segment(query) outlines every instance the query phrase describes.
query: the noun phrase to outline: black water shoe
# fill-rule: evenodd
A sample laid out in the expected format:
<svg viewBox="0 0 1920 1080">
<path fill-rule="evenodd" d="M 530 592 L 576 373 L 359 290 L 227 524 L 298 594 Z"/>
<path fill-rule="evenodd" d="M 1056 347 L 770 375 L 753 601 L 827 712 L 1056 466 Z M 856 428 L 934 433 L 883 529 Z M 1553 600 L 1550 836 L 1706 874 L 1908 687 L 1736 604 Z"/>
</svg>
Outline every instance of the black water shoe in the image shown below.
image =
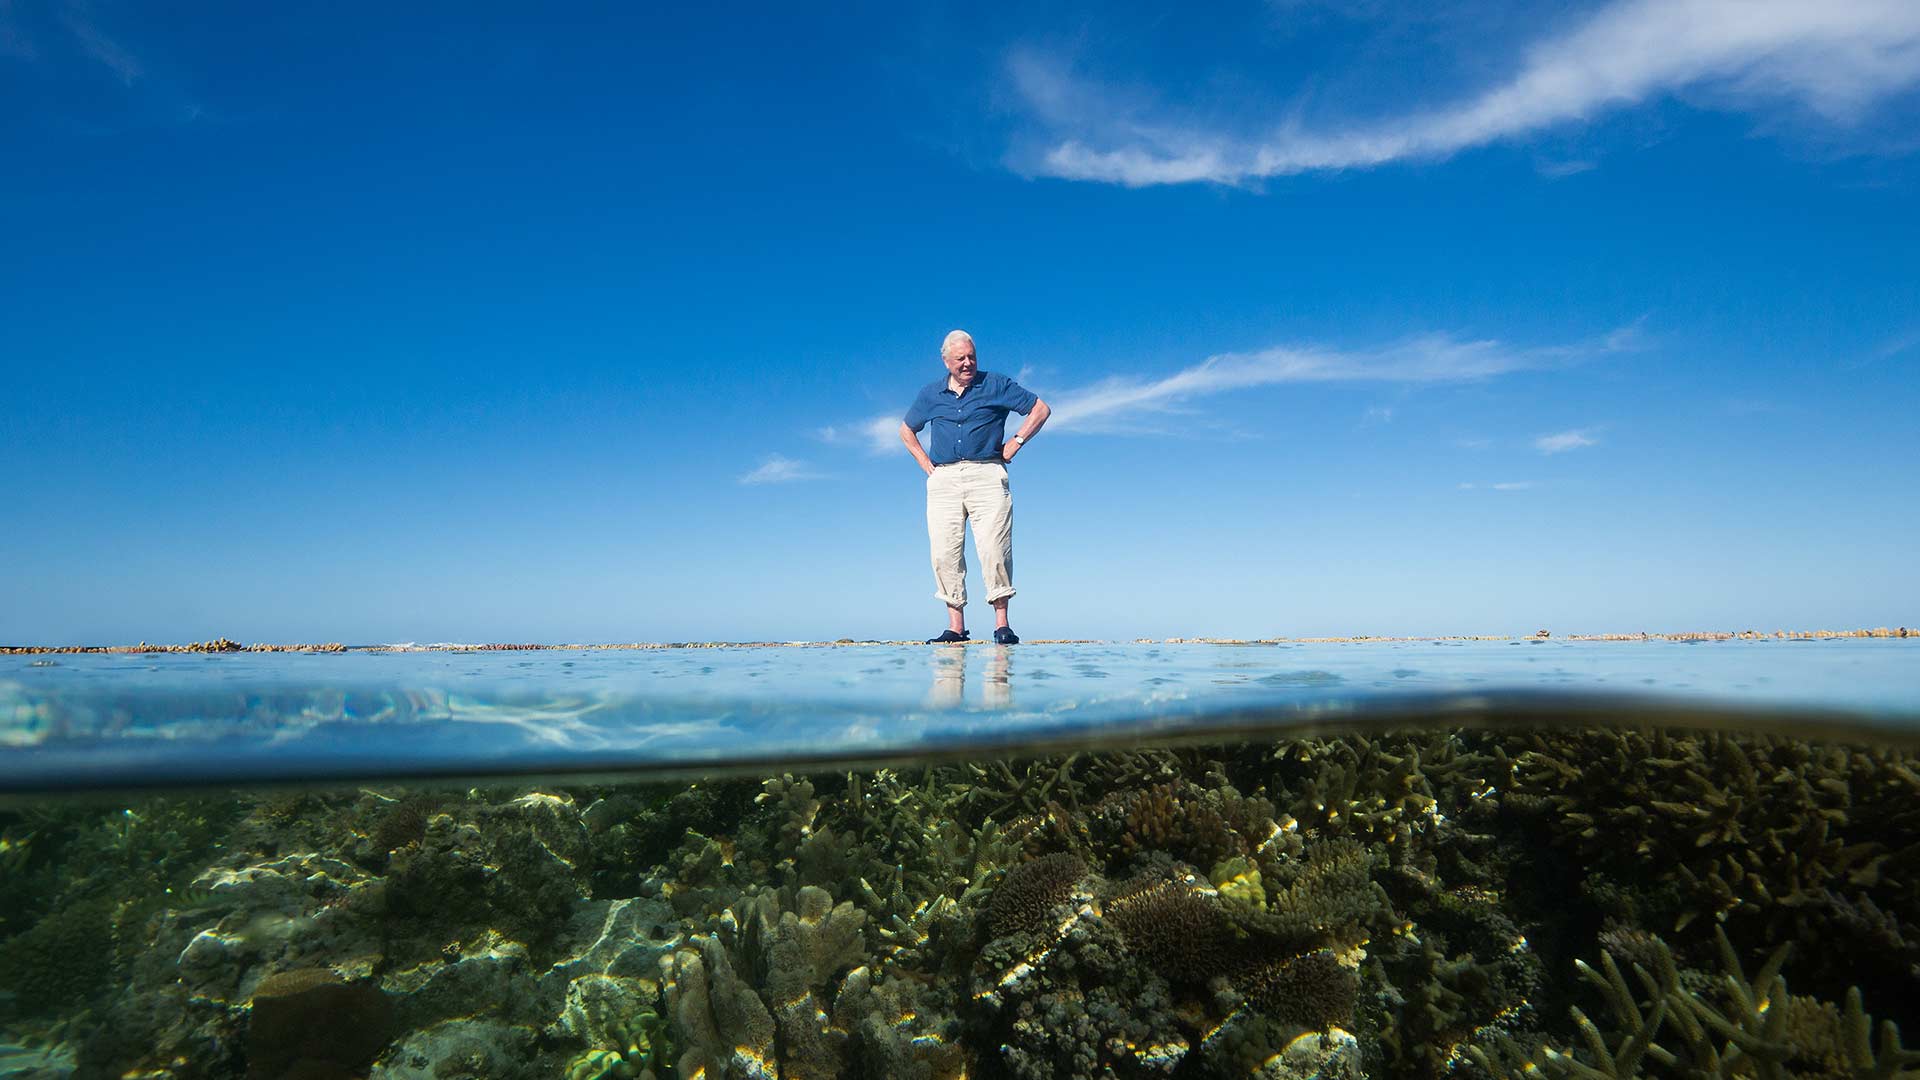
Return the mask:
<svg viewBox="0 0 1920 1080">
<path fill-rule="evenodd" d="M 997 644 L 1008 645 L 1018 644 L 1020 639 L 1011 631 L 1010 627 L 1003 626 L 997 628 L 994 632 L 994 640 Z"/>
<path fill-rule="evenodd" d="M 926 640 L 927 644 L 963 643 L 969 641 L 969 634 L 965 631 L 956 632 L 951 630 L 946 630 L 938 637 Z"/>
</svg>

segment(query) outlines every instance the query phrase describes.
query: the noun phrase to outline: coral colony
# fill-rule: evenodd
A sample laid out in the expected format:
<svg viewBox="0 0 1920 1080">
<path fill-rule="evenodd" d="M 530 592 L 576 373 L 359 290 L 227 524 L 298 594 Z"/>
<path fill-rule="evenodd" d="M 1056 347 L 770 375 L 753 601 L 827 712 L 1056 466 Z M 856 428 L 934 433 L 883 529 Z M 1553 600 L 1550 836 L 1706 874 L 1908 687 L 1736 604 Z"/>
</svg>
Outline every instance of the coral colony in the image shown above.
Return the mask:
<svg viewBox="0 0 1920 1080">
<path fill-rule="evenodd" d="M 696 783 L 685 786 L 562 784 L 512 791 L 286 791 L 149 799 L 133 806 L 22 805 L 0 815 L 0 1077 L 289 1078 L 811 1080 L 815 1078 L 1498 1077 L 1917 1077 L 1920 1063 L 1897 1027 L 1920 1022 L 1920 765 L 1913 752 L 1758 735 L 1621 729 L 1421 731 Z"/>
</svg>

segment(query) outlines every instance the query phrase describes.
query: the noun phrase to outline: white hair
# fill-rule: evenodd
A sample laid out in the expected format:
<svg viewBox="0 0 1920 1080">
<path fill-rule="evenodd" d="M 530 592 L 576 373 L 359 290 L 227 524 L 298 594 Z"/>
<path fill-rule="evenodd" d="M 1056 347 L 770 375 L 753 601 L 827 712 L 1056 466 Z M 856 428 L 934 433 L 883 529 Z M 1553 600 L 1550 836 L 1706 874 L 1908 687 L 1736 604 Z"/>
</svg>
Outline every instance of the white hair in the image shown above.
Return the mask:
<svg viewBox="0 0 1920 1080">
<path fill-rule="evenodd" d="M 941 353 L 943 360 L 949 356 L 962 344 L 973 345 L 974 341 L 970 334 L 963 330 L 956 329 L 950 332 L 945 336 L 941 349 Z"/>
</svg>

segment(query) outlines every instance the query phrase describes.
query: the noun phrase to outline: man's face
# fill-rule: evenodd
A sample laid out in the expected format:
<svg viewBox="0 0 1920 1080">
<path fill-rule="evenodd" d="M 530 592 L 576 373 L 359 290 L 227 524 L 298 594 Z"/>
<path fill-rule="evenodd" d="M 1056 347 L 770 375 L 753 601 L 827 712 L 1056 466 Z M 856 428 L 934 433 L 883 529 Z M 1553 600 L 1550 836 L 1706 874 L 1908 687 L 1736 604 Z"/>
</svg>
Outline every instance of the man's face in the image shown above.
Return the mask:
<svg viewBox="0 0 1920 1080">
<path fill-rule="evenodd" d="M 943 355 L 943 360 L 954 381 L 963 385 L 971 382 L 977 370 L 976 347 L 970 342 L 961 342 L 946 351 Z"/>
</svg>

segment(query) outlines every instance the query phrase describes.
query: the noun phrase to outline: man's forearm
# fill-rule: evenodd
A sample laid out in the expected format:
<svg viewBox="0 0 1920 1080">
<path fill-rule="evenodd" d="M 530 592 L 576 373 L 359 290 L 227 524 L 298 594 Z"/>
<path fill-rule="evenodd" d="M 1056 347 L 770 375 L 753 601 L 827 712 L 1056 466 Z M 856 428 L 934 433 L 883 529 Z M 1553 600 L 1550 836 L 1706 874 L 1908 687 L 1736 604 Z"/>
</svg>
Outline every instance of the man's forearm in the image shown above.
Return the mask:
<svg viewBox="0 0 1920 1080">
<path fill-rule="evenodd" d="M 900 438 L 905 446 L 924 472 L 931 473 L 934 466 L 915 433 L 903 422 L 899 429 Z"/>
<path fill-rule="evenodd" d="M 1052 412 L 1043 400 L 1036 400 L 1034 408 L 1030 412 L 1018 433 L 1018 437 L 1024 441 L 1033 438 L 1042 428 Z"/>
</svg>

